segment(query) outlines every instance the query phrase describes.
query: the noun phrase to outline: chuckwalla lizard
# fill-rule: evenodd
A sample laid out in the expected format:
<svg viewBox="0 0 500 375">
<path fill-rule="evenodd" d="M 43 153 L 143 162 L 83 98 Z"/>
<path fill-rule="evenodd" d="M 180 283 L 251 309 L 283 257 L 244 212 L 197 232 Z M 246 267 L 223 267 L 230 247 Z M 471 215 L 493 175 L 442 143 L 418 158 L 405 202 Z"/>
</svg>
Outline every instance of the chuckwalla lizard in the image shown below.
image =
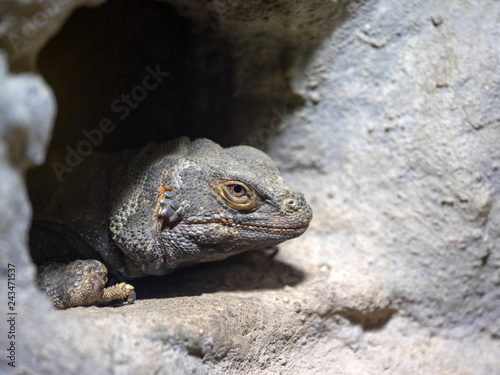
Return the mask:
<svg viewBox="0 0 500 375">
<path fill-rule="evenodd" d="M 285 183 L 274 163 L 266 154 L 250 146 L 222 147 L 207 139 L 190 140 L 184 136 L 168 143 L 149 145 L 139 150 L 131 150 L 113 154 L 91 154 L 60 182 L 56 177 L 49 159 L 46 167 L 33 171 L 29 177 L 31 198 L 34 209 L 34 218 L 30 234 L 30 248 L 34 261 L 39 265 L 38 284 L 49 296 L 56 307 L 61 309 L 122 299 L 133 302 L 136 296 L 131 285 L 122 282 L 106 288 L 108 268 L 132 278 L 147 275 L 163 275 L 177 268 L 201 262 L 219 260 L 244 251 L 268 247 L 299 236 L 306 230 L 312 217 L 312 211 L 302 194 Z"/>
</svg>

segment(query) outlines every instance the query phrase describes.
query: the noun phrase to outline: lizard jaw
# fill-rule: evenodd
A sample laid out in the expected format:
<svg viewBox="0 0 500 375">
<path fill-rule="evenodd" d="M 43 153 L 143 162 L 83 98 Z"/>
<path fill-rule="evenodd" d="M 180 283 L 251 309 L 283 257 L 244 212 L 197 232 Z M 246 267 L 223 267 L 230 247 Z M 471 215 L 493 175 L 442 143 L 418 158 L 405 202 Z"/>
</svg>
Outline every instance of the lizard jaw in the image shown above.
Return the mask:
<svg viewBox="0 0 500 375">
<path fill-rule="evenodd" d="M 264 235 L 267 241 L 277 244 L 286 240 L 298 237 L 305 232 L 309 224 L 309 220 L 306 220 L 298 225 L 284 225 L 246 224 L 230 222 L 216 221 L 206 221 L 194 223 L 180 223 L 176 228 L 192 241 L 205 244 L 223 242 L 232 242 L 235 240 L 243 242 L 256 242 L 261 243 Z"/>
</svg>

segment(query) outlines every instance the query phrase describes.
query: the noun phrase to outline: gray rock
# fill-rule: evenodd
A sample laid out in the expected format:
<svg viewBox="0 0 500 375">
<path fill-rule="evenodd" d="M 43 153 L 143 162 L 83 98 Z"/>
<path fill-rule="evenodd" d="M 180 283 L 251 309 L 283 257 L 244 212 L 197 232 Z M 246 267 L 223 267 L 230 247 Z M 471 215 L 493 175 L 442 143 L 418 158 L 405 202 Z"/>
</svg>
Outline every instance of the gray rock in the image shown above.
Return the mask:
<svg viewBox="0 0 500 375">
<path fill-rule="evenodd" d="M 0 366 L 3 373 L 35 373 L 47 374 L 59 371 L 74 373 L 81 371 L 89 373 L 89 366 L 104 370 L 109 367 L 109 352 L 106 348 L 106 337 L 102 338 L 102 351 L 93 353 L 94 343 L 98 334 L 93 327 L 88 327 L 75 319 L 55 313 L 45 297 L 38 290 L 34 283 L 34 268 L 27 251 L 27 235 L 31 212 L 25 184 L 25 171 L 28 166 L 43 161 L 55 112 L 55 101 L 51 91 L 39 76 L 33 74 L 9 75 L 5 58 L 1 55 L 0 64 L 0 174 L 2 190 L 0 197 L 0 235 L 1 247 L 3 296 L 2 297 L 2 320 L 12 319 L 13 324 L 9 323 L 9 333 L 5 329 L 0 338 L 0 345 L 5 349 L 9 348 L 8 355 L 2 355 Z M 14 270 L 9 273 L 9 285 L 7 278 L 7 268 Z M 13 292 L 8 296 L 7 291 Z"/>
<path fill-rule="evenodd" d="M 230 105 L 221 104 L 221 111 L 229 111 L 214 136 L 216 141 L 245 142 L 267 150 L 291 183 L 304 191 L 316 215 L 306 235 L 284 244 L 275 259 L 257 251 L 218 263 L 201 265 L 159 278 L 148 278 L 134 281 L 140 299 L 132 306 L 76 308 L 63 312 L 54 311 L 33 284 L 34 271 L 26 247 L 30 210 L 23 177 L 27 167 L 43 161 L 55 113 L 55 97 L 37 74 L 31 73 L 40 51 L 78 5 L 96 6 L 100 1 L 58 1 L 44 27 L 42 14 L 52 2 L 13 2 L 1 5 L 0 42 L 4 52 L 0 67 L 0 221 L 1 259 L 16 266 L 16 369 L 8 368 L 8 360 L 2 356 L 0 371 L 16 373 L 239 373 L 369 373 L 490 374 L 498 370 L 500 349 L 500 229 L 500 94 L 498 1 L 486 0 L 479 7 L 468 2 L 318 1 L 237 2 L 225 0 L 209 2 L 171 0 L 180 16 L 189 18 L 193 66 L 212 81 L 190 80 L 195 105 L 183 113 L 193 126 L 208 113 L 201 103 L 215 103 L 218 98 L 232 98 Z M 163 90 L 155 100 L 166 103 L 162 113 L 144 105 L 144 118 L 161 121 L 170 108 L 180 104 Z M 60 145 L 73 144 L 81 129 L 59 122 L 53 132 Z M 61 109 L 76 119 L 88 113 L 108 113 L 91 100 Z M 215 51 L 230 58 L 231 72 L 209 65 Z M 153 60 L 162 54 L 152 34 L 144 53 Z M 110 148 L 132 144 L 126 133 L 115 133 Z M 232 86 L 221 86 L 217 96 L 209 89 L 218 76 Z M 161 125 L 137 137 L 142 142 L 161 132 Z M 1 333 L 0 348 L 10 347 L 6 333 Z M 14 49 L 12 33 L 25 37 Z M 181 92 L 181 82 L 172 80 L 172 92 Z M 54 61 L 66 53 L 52 48 Z M 29 35 L 29 23 L 42 25 Z M 4 263 L 0 283 L 7 285 Z M 55 91 L 60 101 L 69 93 Z M 1 305 L 8 306 L 5 288 Z M 133 3 L 109 6 L 125 9 Z"/>
</svg>

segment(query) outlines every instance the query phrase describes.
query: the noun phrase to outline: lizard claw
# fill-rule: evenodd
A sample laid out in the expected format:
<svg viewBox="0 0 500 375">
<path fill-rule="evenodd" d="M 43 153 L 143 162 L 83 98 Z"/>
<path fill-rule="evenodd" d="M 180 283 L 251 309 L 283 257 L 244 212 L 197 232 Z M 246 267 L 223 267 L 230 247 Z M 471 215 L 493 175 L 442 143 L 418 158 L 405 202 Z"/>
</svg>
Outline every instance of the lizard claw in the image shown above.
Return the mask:
<svg viewBox="0 0 500 375">
<path fill-rule="evenodd" d="M 126 302 L 128 304 L 133 304 L 136 300 L 136 294 L 135 290 L 130 290 L 129 295 Z"/>
<path fill-rule="evenodd" d="M 124 282 L 122 282 L 119 284 L 118 285 L 123 292 L 124 295 L 127 295 L 127 299 L 126 302 L 127 304 L 131 304 L 135 302 L 136 300 L 136 293 L 133 286 Z"/>
</svg>

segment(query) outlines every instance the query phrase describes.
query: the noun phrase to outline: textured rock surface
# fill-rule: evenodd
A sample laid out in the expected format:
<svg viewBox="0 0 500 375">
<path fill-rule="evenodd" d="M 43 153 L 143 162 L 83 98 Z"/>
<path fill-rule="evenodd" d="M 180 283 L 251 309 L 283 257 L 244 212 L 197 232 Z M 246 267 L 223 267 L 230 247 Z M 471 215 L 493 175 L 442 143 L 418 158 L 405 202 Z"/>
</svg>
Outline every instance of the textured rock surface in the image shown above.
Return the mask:
<svg viewBox="0 0 500 375">
<path fill-rule="evenodd" d="M 25 74 L 18 76 L 8 75 L 6 60 L 1 55 L 0 64 L 0 150 L 1 205 L 0 223 L 2 294 L 2 327 L 1 346 L 6 349 L 11 347 L 10 341 L 14 341 L 16 368 L 9 368 L 6 362 L 11 362 L 13 358 L 7 359 L 7 350 L 3 353 L 0 365 L 2 373 L 9 373 L 13 370 L 44 373 L 44 369 L 67 371 L 75 373 L 86 365 L 82 358 L 87 357 L 89 363 L 97 369 L 109 367 L 109 360 L 104 352 L 91 353 L 96 334 L 95 328 L 75 323 L 75 318 L 53 315 L 50 305 L 33 284 L 35 270 L 26 251 L 27 241 L 27 233 L 31 212 L 26 191 L 23 173 L 29 164 L 40 163 L 43 159 L 46 145 L 49 139 L 51 126 L 55 112 L 55 105 L 52 93 L 45 83 L 38 77 L 32 74 Z M 11 305 L 18 315 L 7 317 L 7 301 L 7 264 L 15 265 L 15 288 L 10 290 L 16 293 Z M 10 325 L 4 324 L 11 317 L 17 319 L 13 331 Z M 7 338 L 7 326 L 14 337 Z M 78 339 L 87 329 L 90 335 Z M 76 355 L 82 360 L 76 362 L 71 359 Z"/>
<path fill-rule="evenodd" d="M 62 312 L 52 312 L 46 300 L 32 284 L 33 272 L 25 247 L 30 214 L 22 174 L 30 164 L 41 161 L 56 106 L 49 88 L 35 74 L 10 75 L 4 62 L 8 58 L 11 71 L 28 71 L 40 49 L 77 6 L 96 2 L 60 1 L 58 10 L 16 52 L 9 31 L 22 36 L 23 27 L 51 3 L 22 1 L 3 4 L 0 39 L 7 54 L 0 71 L 0 187 L 1 259 L 16 264 L 18 309 L 17 373 L 212 373 L 245 371 L 251 373 L 369 373 L 496 374 L 500 368 L 500 102 L 499 1 L 489 0 L 479 6 L 470 1 L 441 2 L 351 1 L 221 1 L 206 2 L 171 0 L 179 14 L 191 20 L 178 33 L 189 32 L 191 64 L 211 80 L 189 80 L 194 100 L 188 123 L 194 135 L 211 121 L 195 122 L 196 116 L 212 115 L 220 122 L 213 138 L 222 143 L 246 142 L 266 149 L 281 168 L 289 182 L 304 191 L 316 214 L 309 231 L 297 240 L 284 244 L 275 259 L 257 251 L 219 263 L 202 265 L 160 278 L 146 278 L 134 282 L 140 299 L 134 305 L 117 308 L 77 308 Z M 106 116 L 114 95 L 104 100 L 105 110 L 89 98 L 85 106 L 75 105 L 55 128 L 57 146 L 74 145 L 82 137 L 78 125 L 72 130 L 70 121 L 91 112 Z M 128 146 L 173 134 L 161 131 L 162 110 L 152 117 L 152 128 L 132 141 L 126 131 L 113 133 L 100 149 Z M 182 90 L 183 72 L 172 67 L 172 90 L 153 92 L 148 100 L 165 104 L 165 110 L 178 105 L 171 94 Z M 211 56 L 215 53 L 230 54 L 231 69 L 216 69 L 222 62 Z M 232 101 L 211 112 L 203 105 L 230 97 Z M 5 264 L 1 265 L 1 302 L 6 307 Z M 154 53 L 140 61 L 153 61 L 159 44 L 144 35 Z M 53 60 L 45 57 L 39 66 L 58 59 L 57 48 L 48 46 Z M 52 82 L 59 100 L 69 92 L 57 92 L 63 73 Z M 151 112 L 146 103 L 136 110 L 138 118 Z M 0 333 L 0 347 L 7 347 L 6 333 Z M 85 80 L 81 80 L 77 89 L 86 92 Z M 223 84 L 210 89 L 224 73 Z M 10 370 L 2 355 L 0 368 Z M 79 69 L 65 68 L 73 78 Z M 134 87 L 137 77 L 124 87 Z"/>
</svg>

